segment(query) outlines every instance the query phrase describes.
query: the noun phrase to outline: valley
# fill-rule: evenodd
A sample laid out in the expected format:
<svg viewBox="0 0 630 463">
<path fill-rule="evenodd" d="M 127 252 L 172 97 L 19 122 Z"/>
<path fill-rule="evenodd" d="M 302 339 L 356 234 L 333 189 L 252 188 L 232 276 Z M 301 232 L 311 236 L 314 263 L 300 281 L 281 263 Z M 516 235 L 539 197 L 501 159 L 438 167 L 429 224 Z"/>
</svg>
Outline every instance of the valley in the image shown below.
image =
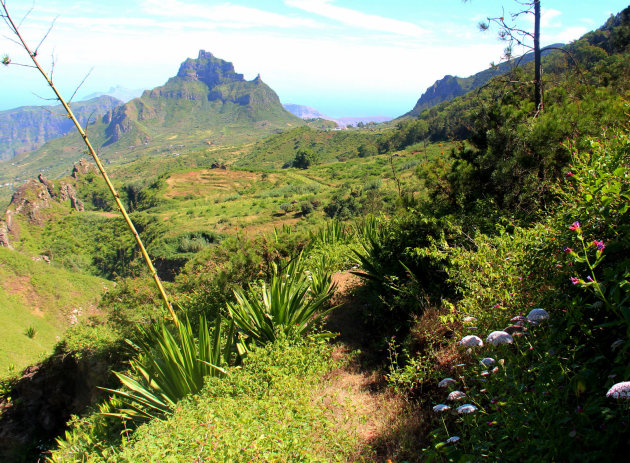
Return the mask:
<svg viewBox="0 0 630 463">
<path fill-rule="evenodd" d="M 77 103 L 89 135 L 164 285 L 172 310 L 167 309 L 134 239 L 79 137 L 29 109 L 0 112 L 0 185 L 0 321 L 4 328 L 0 349 L 0 456 L 3 461 L 269 461 L 314 462 L 529 461 L 604 461 L 624 455 L 630 447 L 627 419 L 629 388 L 628 243 L 630 140 L 627 105 L 630 98 L 630 7 L 578 40 L 543 51 L 544 105 L 534 106 L 535 60 L 531 54 L 464 78 L 447 75 L 428 88 L 410 111 L 393 120 L 341 126 L 311 107 L 282 105 L 276 92 L 259 77 L 247 80 L 228 62 L 205 50 L 182 62 L 173 78 L 124 104 L 109 97 Z"/>
</svg>

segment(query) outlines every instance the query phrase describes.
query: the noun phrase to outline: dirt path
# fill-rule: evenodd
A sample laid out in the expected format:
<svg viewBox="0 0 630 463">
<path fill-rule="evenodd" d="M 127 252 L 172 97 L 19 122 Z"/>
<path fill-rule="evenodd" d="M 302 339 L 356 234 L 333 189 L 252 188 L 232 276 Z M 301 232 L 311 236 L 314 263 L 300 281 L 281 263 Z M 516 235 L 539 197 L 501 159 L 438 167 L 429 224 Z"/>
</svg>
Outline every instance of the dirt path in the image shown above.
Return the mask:
<svg viewBox="0 0 630 463">
<path fill-rule="evenodd" d="M 357 351 L 361 351 L 361 357 L 371 357 L 369 340 L 361 323 L 364 307 L 354 294 L 354 289 L 362 283 L 360 278 L 348 272 L 334 274 L 333 280 L 338 284 L 333 302 L 339 306 L 327 320 L 326 329 L 339 333 L 336 342 L 334 355 L 337 359 L 346 361 L 346 365 L 331 372 L 318 398 L 328 410 L 332 411 L 341 428 L 357 434 L 359 441 L 355 461 L 374 461 L 383 462 L 396 457 L 400 428 L 409 428 L 412 410 L 408 402 L 387 388 L 383 372 L 371 361 L 360 361 Z"/>
</svg>

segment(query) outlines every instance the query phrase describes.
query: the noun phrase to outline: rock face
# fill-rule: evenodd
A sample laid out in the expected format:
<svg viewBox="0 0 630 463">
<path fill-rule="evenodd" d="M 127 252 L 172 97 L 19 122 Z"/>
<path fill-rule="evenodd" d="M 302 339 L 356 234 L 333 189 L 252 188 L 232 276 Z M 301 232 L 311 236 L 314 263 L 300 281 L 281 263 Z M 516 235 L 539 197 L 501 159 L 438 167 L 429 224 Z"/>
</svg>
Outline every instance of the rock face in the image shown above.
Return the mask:
<svg viewBox="0 0 630 463">
<path fill-rule="evenodd" d="M 199 81 L 204 83 L 210 88 L 220 84 L 225 84 L 231 82 L 241 82 L 245 81 L 244 76 L 235 72 L 233 64 L 215 57 L 211 53 L 200 49 L 197 59 L 188 59 L 182 63 L 176 77 L 184 81 Z"/>
<path fill-rule="evenodd" d="M 25 217 L 28 222 L 37 225 L 43 225 L 46 220 L 45 210 L 50 207 L 53 202 L 61 203 L 69 200 L 71 208 L 80 212 L 84 210 L 84 205 L 72 184 L 60 179 L 57 184 L 49 180 L 41 173 L 37 179 L 30 179 L 19 187 L 12 196 L 10 204 L 5 212 L 4 219 L 0 221 L 0 246 L 11 248 L 11 240 L 19 239 L 19 225 L 15 218 L 18 214 Z M 82 158 L 73 168 L 72 177 L 76 179 L 90 172 L 96 171 L 96 167 Z"/>
<path fill-rule="evenodd" d="M 64 136 L 76 130 L 71 120 L 65 116 L 65 112 L 61 106 L 48 107 L 30 106 L 0 112 L 0 161 L 8 160 L 19 154 L 34 150 L 38 148 L 50 140 Z M 86 101 L 75 103 L 71 105 L 75 115 L 81 124 L 85 125 L 90 117 L 95 120 L 123 102 L 108 96 L 103 96 Z"/>
<path fill-rule="evenodd" d="M 110 364 L 102 358 L 92 356 L 88 351 L 88 355 L 76 356 L 71 353 L 55 354 L 42 363 L 26 369 L 9 391 L 10 401 L 5 397 L 0 399 L 0 461 L 44 461 L 37 459 L 39 453 L 33 444 L 46 441 L 59 435 L 72 414 L 77 414 L 83 411 L 87 405 L 94 403 L 103 393 L 97 386 L 107 385 L 111 377 Z M 33 458 L 27 460 L 27 455 Z"/>
<path fill-rule="evenodd" d="M 74 164 L 73 169 L 71 175 L 74 179 L 78 179 L 90 173 L 98 173 L 98 168 L 93 164 L 88 161 L 85 158 L 81 158 L 78 162 Z"/>
</svg>

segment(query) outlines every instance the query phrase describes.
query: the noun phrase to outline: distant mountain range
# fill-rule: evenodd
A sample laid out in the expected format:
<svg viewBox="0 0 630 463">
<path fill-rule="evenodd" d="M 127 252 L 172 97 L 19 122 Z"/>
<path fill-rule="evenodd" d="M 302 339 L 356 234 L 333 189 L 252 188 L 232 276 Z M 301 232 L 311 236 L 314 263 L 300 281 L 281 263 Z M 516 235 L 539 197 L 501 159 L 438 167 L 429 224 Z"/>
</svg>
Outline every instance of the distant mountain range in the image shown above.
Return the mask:
<svg viewBox="0 0 630 463">
<path fill-rule="evenodd" d="M 241 74 L 236 73 L 231 63 L 215 57 L 202 49 L 197 58 L 184 60 L 177 74 L 160 87 L 144 91 L 141 97 L 124 104 L 110 97 L 100 97 L 99 101 L 110 103 L 99 111 L 93 109 L 85 113 L 100 116 L 90 128 L 90 138 L 105 160 L 124 159 L 133 149 L 133 158 L 143 155 L 165 155 L 182 150 L 207 149 L 211 146 L 235 145 L 250 142 L 284 129 L 305 125 L 304 121 L 284 109 L 276 93 L 258 77 L 247 82 Z M 18 181 L 43 171 L 52 178 L 65 170 L 80 157 L 83 149 L 80 139 L 76 135 L 39 146 L 51 137 L 41 135 L 37 144 L 22 143 L 21 154 L 14 159 L 15 166 L 1 166 L 0 181 Z M 1 144 L 13 147 L 29 123 L 34 134 L 29 140 L 44 132 L 42 122 L 32 116 L 24 117 L 24 124 L 16 125 L 9 121 L 16 119 L 6 115 L 7 130 L 2 127 L 2 134 L 7 133 L 9 138 Z M 57 131 L 58 138 L 69 132 Z M 17 154 L 14 149 L 4 159 Z M 29 146 L 38 150 L 27 153 Z"/>
<path fill-rule="evenodd" d="M 37 149 L 50 140 L 61 137 L 76 130 L 72 121 L 67 117 L 63 108 L 59 106 L 30 106 L 17 108 L 0 112 L 0 161 L 6 161 L 17 155 Z M 88 120 L 94 121 L 99 119 L 106 113 L 123 102 L 110 96 L 100 96 L 95 98 L 71 104 L 73 110 L 79 122 L 84 126 Z"/>
<path fill-rule="evenodd" d="M 177 74 L 160 87 L 144 91 L 140 97 L 123 103 L 130 95 L 129 90 L 113 86 L 108 93 L 119 95 L 123 100 L 108 95 L 73 104 L 79 120 L 84 124 L 89 119 L 96 122 L 90 127 L 90 136 L 99 148 L 105 159 L 124 159 L 132 149 L 135 157 L 146 155 L 163 155 L 180 150 L 207 149 L 211 146 L 223 146 L 254 141 L 276 132 L 305 125 L 304 119 L 322 119 L 332 121 L 342 127 L 362 123 L 390 121 L 385 116 L 332 118 L 311 107 L 294 104 L 282 105 L 277 94 L 258 77 L 250 81 L 245 80 L 242 74 L 236 73 L 232 64 L 201 49 L 197 58 L 184 60 Z M 77 136 L 57 143 L 53 140 L 75 132 L 72 124 L 58 108 L 25 107 L 0 112 L 0 161 L 12 160 L 13 166 L 3 165 L 0 174 L 0 181 L 19 181 L 26 176 L 36 175 L 42 170 L 53 176 L 56 170 L 63 171 L 79 157 L 83 149 Z M 424 110 L 480 87 L 493 77 L 508 72 L 513 66 L 531 61 L 534 57 L 531 53 L 520 58 L 488 69 L 466 78 L 462 78 L 448 75 L 437 81 L 423 93 L 413 109 L 401 117 L 416 117 Z"/>
<path fill-rule="evenodd" d="M 341 127 L 345 127 L 351 125 L 355 125 L 361 122 L 365 124 L 372 122 L 378 123 L 392 120 L 392 118 L 384 116 L 349 117 L 334 118 L 323 114 L 314 108 L 308 106 L 293 104 L 283 104 L 285 109 L 298 117 L 305 119 L 315 119 L 319 118 L 335 122 Z"/>
</svg>

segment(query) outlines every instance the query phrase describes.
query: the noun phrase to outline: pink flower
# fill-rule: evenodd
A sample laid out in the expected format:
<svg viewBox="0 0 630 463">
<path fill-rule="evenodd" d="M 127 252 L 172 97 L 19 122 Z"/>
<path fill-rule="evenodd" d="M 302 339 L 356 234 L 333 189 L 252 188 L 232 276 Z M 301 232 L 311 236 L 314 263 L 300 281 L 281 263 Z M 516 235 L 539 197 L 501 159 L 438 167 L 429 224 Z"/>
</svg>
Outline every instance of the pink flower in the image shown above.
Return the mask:
<svg viewBox="0 0 630 463">
<path fill-rule="evenodd" d="M 592 282 L 593 282 L 593 280 L 591 276 L 587 276 L 587 281 Z"/>
<path fill-rule="evenodd" d="M 579 283 L 579 279 L 576 277 L 570 277 L 570 280 L 573 285 L 575 285 Z"/>
<path fill-rule="evenodd" d="M 568 254 L 573 252 L 572 248 L 568 247 L 564 247 L 563 250 L 565 253 L 569 253 Z"/>
<path fill-rule="evenodd" d="M 569 228 L 571 230 L 577 231 L 580 230 L 581 227 L 579 222 L 577 221 L 573 223 Z"/>
<path fill-rule="evenodd" d="M 569 171 L 565 174 L 569 177 L 572 177 L 574 175 L 572 171 Z"/>
<path fill-rule="evenodd" d="M 605 244 L 600 240 L 594 240 L 593 243 L 593 245 L 597 246 L 597 248 L 599 251 L 603 251 L 605 248 Z"/>
</svg>

